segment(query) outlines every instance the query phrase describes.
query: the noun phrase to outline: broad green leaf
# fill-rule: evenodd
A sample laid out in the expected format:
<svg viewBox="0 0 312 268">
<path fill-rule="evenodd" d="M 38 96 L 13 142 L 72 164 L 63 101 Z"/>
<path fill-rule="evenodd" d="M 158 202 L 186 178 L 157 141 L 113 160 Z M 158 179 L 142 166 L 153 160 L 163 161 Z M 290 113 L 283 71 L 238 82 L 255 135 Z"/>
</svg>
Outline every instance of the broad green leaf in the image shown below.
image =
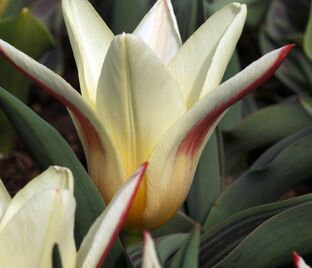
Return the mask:
<svg viewBox="0 0 312 268">
<path fill-rule="evenodd" d="M 276 71 L 276 76 L 292 90 L 297 93 L 305 93 L 307 92 L 311 94 L 312 90 L 311 78 L 308 75 L 307 69 L 312 69 L 312 63 L 305 55 L 302 49 L 303 43 L 303 37 L 309 17 L 310 4 L 310 0 L 299 0 L 295 1 L 291 0 L 275 0 L 271 2 L 264 26 L 260 32 L 259 39 L 259 44 L 263 54 L 287 43 L 294 43 L 298 45 L 287 58 L 282 66 Z"/>
<path fill-rule="evenodd" d="M 291 100 L 267 107 L 257 111 L 246 118 L 239 124 L 229 130 L 224 132 L 226 143 L 225 147 L 230 157 L 238 153 L 236 152 L 246 152 L 265 146 L 270 145 L 282 139 L 299 130 L 311 125 L 312 121 L 312 117 L 307 113 L 301 102 L 295 99 L 296 100 Z M 307 104 L 312 104 L 312 99 L 308 98 L 301 98 Z"/>
<path fill-rule="evenodd" d="M 304 35 L 303 45 L 304 51 L 307 56 L 311 61 L 312 59 L 312 6 L 310 3 L 310 10 L 309 17 L 306 29 Z"/>
<path fill-rule="evenodd" d="M 187 239 L 181 246 L 181 247 L 175 255 L 174 255 L 170 268 L 197 268 L 198 266 L 198 256 L 199 250 L 200 234 L 200 230 L 199 226 L 196 226 Z"/>
<path fill-rule="evenodd" d="M 161 263 L 166 263 L 166 262 L 180 247 L 187 239 L 188 238 L 188 234 L 181 233 L 179 234 L 174 234 L 162 237 L 154 240 L 156 249 L 157 252 Z M 129 257 L 129 259 L 133 267 L 141 267 L 142 257 L 142 243 L 138 243 L 140 244 L 135 244 L 130 246 L 127 248 L 127 252 Z"/>
<path fill-rule="evenodd" d="M 275 202 L 265 205 L 250 208 L 234 215 L 221 222 L 213 228 L 204 233 L 201 237 L 200 258 L 200 264 L 204 267 L 211 267 L 222 259 L 231 251 L 250 233 L 257 227 L 265 221 L 281 212 L 298 205 L 312 201 L 312 193 L 298 197 L 292 198 L 288 200 Z"/>
<path fill-rule="evenodd" d="M 196 29 L 203 23 L 205 19 L 204 20 L 203 2 L 199 0 L 173 0 L 172 2 L 179 27 L 180 32 L 182 40 L 182 41 L 186 41 L 188 37 L 192 34 L 193 34 Z"/>
<path fill-rule="evenodd" d="M 201 223 L 205 220 L 213 204 L 221 192 L 222 188 L 221 168 L 220 164 L 219 154 L 223 147 L 218 143 L 221 142 L 220 137 L 217 137 L 217 130 L 211 137 L 201 155 L 191 187 L 187 198 L 186 203 L 187 214 L 196 221 Z"/>
<path fill-rule="evenodd" d="M 8 42 L 20 50 L 34 58 L 37 59 L 48 49 L 53 45 L 53 40 L 50 34 L 44 26 L 32 16 L 27 9 L 23 9 L 19 15 L 12 17 L 0 20 L 0 38 Z M 3 59 L 0 59 L 0 87 L 8 88 L 10 92 L 21 100 L 26 101 L 28 94 L 28 90 L 31 82 L 21 74 L 17 73 L 13 67 Z M 0 124 L 2 130 L 0 134 L 0 151 L 3 153 L 7 153 L 10 149 L 12 145 L 12 140 L 14 136 L 14 132 L 1 112 L 0 117 Z"/>
<path fill-rule="evenodd" d="M 205 226 L 207 230 L 221 221 L 242 210 L 252 207 L 272 202 L 278 200 L 281 195 L 298 183 L 312 176 L 312 126 L 290 136 L 273 146 L 268 150 L 253 164 L 249 170 L 240 177 L 229 187 L 221 195 L 215 203 L 206 221 Z"/>
<path fill-rule="evenodd" d="M 219 268 L 224 267 L 229 267 L 233 268 L 250 266 L 260 268 L 280 267 L 284 265 L 290 265 L 292 262 L 290 254 L 294 249 L 304 255 L 312 252 L 312 234 L 311 230 L 312 214 L 312 202 L 297 206 L 279 214 L 268 220 L 257 228 L 248 236 L 226 257 L 223 260 L 213 267 Z"/>
<path fill-rule="evenodd" d="M 159 237 L 172 234 L 175 233 L 186 233 L 190 232 L 193 228 L 195 224 L 195 222 L 190 218 L 181 212 L 177 212 L 168 222 L 163 225 L 152 232 L 152 236 L 155 237 Z"/>
</svg>

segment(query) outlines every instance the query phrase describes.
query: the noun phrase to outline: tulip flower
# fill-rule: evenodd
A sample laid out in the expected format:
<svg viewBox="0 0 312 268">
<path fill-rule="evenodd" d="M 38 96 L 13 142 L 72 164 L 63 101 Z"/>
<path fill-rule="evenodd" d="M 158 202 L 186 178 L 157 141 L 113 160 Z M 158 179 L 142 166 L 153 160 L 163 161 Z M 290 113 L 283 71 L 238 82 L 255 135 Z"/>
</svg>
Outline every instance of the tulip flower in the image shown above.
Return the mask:
<svg viewBox="0 0 312 268">
<path fill-rule="evenodd" d="M 10 196 L 0 180 L 0 267 L 14 268 L 19 267 L 27 268 L 40 267 L 48 268 L 52 266 L 52 253 L 54 246 L 58 246 L 61 260 L 63 267 L 70 268 L 79 267 L 88 268 L 101 267 L 121 229 L 129 212 L 136 193 L 141 182 L 147 165 L 143 164 L 138 170 L 119 191 L 110 204 L 94 223 L 84 239 L 78 252 L 76 252 L 74 237 L 74 223 L 75 201 L 73 194 L 73 178 L 71 173 L 68 169 L 59 167 L 51 167 L 29 183 L 12 198 Z"/>
<path fill-rule="evenodd" d="M 219 85 L 242 31 L 246 16 L 246 6 L 238 3 L 229 4 L 212 16 L 182 45 L 176 20 L 170 0 L 159 0 L 136 28 L 133 34 L 122 34 L 115 37 L 87 0 L 62 0 L 63 13 L 77 65 L 81 91 L 81 95 L 58 75 L 3 41 L 0 42 L 0 53 L 25 74 L 66 106 L 70 112 L 84 148 L 90 174 L 106 202 L 110 201 L 114 195 L 141 162 L 149 161 L 149 167 L 135 200 L 127 222 L 127 229 L 153 229 L 166 222 L 180 207 L 184 201 L 189 190 L 200 155 L 214 129 L 227 109 L 270 77 L 279 66 L 291 49 L 290 45 L 267 54 L 227 81 Z"/>
</svg>

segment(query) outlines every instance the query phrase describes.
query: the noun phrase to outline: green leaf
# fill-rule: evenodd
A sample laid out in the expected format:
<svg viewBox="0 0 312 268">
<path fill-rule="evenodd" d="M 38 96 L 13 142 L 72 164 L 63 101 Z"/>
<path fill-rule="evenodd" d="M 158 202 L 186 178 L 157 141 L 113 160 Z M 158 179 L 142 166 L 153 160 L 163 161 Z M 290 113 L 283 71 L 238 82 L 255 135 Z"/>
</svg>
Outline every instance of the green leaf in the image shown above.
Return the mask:
<svg viewBox="0 0 312 268">
<path fill-rule="evenodd" d="M 17 16 L 12 17 L 0 20 L 0 38 L 8 42 L 20 50 L 34 58 L 38 59 L 47 49 L 51 48 L 54 42 L 48 30 L 32 16 L 27 9 L 23 9 L 21 13 Z M 0 85 L 5 88 L 8 88 L 10 92 L 21 100 L 26 101 L 28 94 L 28 90 L 31 84 L 31 82 L 21 74 L 17 73 L 12 65 L 8 63 L 3 59 L 0 59 Z M 12 145 L 12 141 L 15 133 L 6 120 L 2 113 L 0 115 L 0 125 L 2 130 L 0 134 L 0 151 L 3 153 L 8 153 Z"/>
<path fill-rule="evenodd" d="M 251 208 L 238 213 L 217 224 L 214 228 L 210 229 L 201 236 L 200 259 L 200 267 L 211 267 L 224 258 L 230 252 L 250 233 L 257 227 L 265 221 L 278 214 L 292 207 L 312 201 L 312 194 L 308 194 L 302 196 L 289 199 Z"/>
<path fill-rule="evenodd" d="M 202 1 L 196 0 L 173 0 L 172 2 L 177 20 L 181 36 L 182 41 L 186 41 L 203 22 L 205 21 L 204 16 L 203 5 Z"/>
<path fill-rule="evenodd" d="M 252 207 L 272 202 L 278 200 L 281 195 L 298 183 L 312 176 L 312 126 L 292 135 L 273 146 L 268 150 L 253 164 L 249 170 L 240 177 L 229 187 L 221 195 L 216 202 L 207 219 L 205 225 L 206 229 L 208 229 L 230 216 L 242 210 Z"/>
<path fill-rule="evenodd" d="M 310 5 L 310 1 L 276 0 L 271 2 L 269 10 L 267 14 L 265 24 L 261 31 L 258 39 L 260 47 L 263 53 L 270 51 L 288 43 L 294 43 L 298 46 L 289 54 L 284 63 L 275 73 L 278 78 L 296 93 L 311 93 L 312 91 L 311 77 L 309 77 L 307 73 L 311 73 L 312 67 L 312 63 L 305 55 L 302 49 L 303 37 L 309 16 Z"/>
<path fill-rule="evenodd" d="M 85 235 L 94 221 L 104 209 L 104 203 L 99 193 L 84 168 L 75 155 L 70 147 L 58 132 L 50 125 L 37 115 L 30 109 L 16 98 L 8 93 L 5 89 L 0 88 L 0 105 L 3 110 L 23 140 L 28 146 L 31 153 L 43 170 L 52 165 L 58 165 L 70 168 L 74 176 L 75 182 L 74 192 L 77 204 L 76 215 L 76 224 L 75 228 L 76 236 L 76 241 L 79 245 L 82 239 Z"/>
<path fill-rule="evenodd" d="M 261 225 L 240 243 L 231 253 L 215 266 L 216 268 L 229 267 L 233 268 L 238 267 L 246 267 L 250 266 L 259 268 L 280 267 L 287 264 L 290 265 L 292 262 L 290 255 L 294 249 L 304 255 L 312 252 L 312 234 L 311 230 L 312 214 L 312 203 L 307 203 L 290 209 L 273 217 Z"/>
<path fill-rule="evenodd" d="M 288 56 L 283 63 L 275 73 L 275 76 L 288 87 L 296 93 L 305 93 L 305 91 L 312 92 L 310 82 L 309 84 L 309 79 L 305 76 L 301 66 L 299 62 L 298 58 L 304 58 L 303 53 L 298 48 L 294 48 L 292 52 Z M 263 54 L 267 53 L 279 47 L 287 41 L 280 42 L 280 43 L 271 39 L 268 34 L 264 31 L 260 31 L 258 41 L 259 39 L 259 45 L 261 50 Z M 312 65 L 308 59 L 304 60 L 307 61 L 307 65 Z"/>
<path fill-rule="evenodd" d="M 220 166 L 219 155 L 220 143 L 219 145 L 217 136 L 215 132 L 211 137 L 201 155 L 199 162 L 186 202 L 186 207 L 188 214 L 192 218 L 196 221 L 203 223 L 207 216 L 213 204 L 217 198 L 220 194 L 222 189 L 222 182 Z"/>
<path fill-rule="evenodd" d="M 53 247 L 52 256 L 52 267 L 55 268 L 63 268 L 60 252 L 58 245 L 57 244 Z"/>
<path fill-rule="evenodd" d="M 172 234 L 175 233 L 186 233 L 190 232 L 193 228 L 195 224 L 195 222 L 190 218 L 181 212 L 177 212 L 170 220 L 160 227 L 152 232 L 152 236 L 155 237 L 159 237 Z"/>
<path fill-rule="evenodd" d="M 200 234 L 200 230 L 199 226 L 196 226 L 185 242 L 181 246 L 181 247 L 178 252 L 174 255 L 170 268 L 197 268 L 198 266 L 198 256 L 199 250 Z"/>
<path fill-rule="evenodd" d="M 239 124 L 230 130 L 225 131 L 224 134 L 226 142 L 225 147 L 230 157 L 237 154 L 237 152 L 247 152 L 261 147 L 270 145 L 292 134 L 299 130 L 311 125 L 312 121 L 312 117 L 308 114 L 302 104 L 303 100 L 307 104 L 312 104 L 312 99 L 302 97 L 302 100 L 291 100 L 267 107 L 257 111 L 246 118 Z"/>
<path fill-rule="evenodd" d="M 309 59 L 312 60 L 312 6 L 310 3 L 310 10 L 309 17 L 305 33 L 304 32 L 304 36 L 303 45 L 304 51 Z"/>
<path fill-rule="evenodd" d="M 161 263 L 165 263 L 180 247 L 187 239 L 189 234 L 185 234 L 181 233 L 179 234 L 174 234 L 155 239 L 155 244 L 156 250 L 160 259 Z M 127 251 L 129 258 L 130 261 L 133 267 L 141 267 L 142 257 L 142 243 L 138 243 L 140 244 L 135 244 L 128 247 L 127 246 Z"/>
</svg>

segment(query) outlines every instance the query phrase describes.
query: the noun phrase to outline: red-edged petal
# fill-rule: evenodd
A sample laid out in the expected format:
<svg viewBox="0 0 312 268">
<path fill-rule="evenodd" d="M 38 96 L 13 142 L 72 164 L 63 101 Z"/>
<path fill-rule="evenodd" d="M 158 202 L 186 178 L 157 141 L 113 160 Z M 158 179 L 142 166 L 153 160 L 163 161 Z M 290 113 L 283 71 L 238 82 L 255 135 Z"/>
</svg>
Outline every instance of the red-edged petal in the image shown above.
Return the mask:
<svg viewBox="0 0 312 268">
<path fill-rule="evenodd" d="M 85 151 L 91 175 L 103 195 L 101 184 L 104 169 L 106 174 L 115 174 L 114 184 L 120 185 L 124 181 L 125 173 L 122 167 L 121 162 L 109 136 L 106 131 L 102 126 L 91 107 L 89 107 L 80 94 L 68 83 L 61 77 L 43 65 L 37 62 L 28 56 L 4 41 L 0 39 L 0 54 L 16 67 L 17 69 L 28 77 L 44 90 L 64 104 L 70 111 Z"/>
<path fill-rule="evenodd" d="M 295 251 L 293 251 L 292 254 L 293 259 L 295 267 L 296 268 L 310 268 L 310 266 L 308 266 L 300 255 Z"/>
<path fill-rule="evenodd" d="M 102 267 L 102 265 L 109 253 L 120 231 L 124 225 L 132 204 L 141 182 L 143 180 L 144 174 L 148 164 L 144 163 L 132 177 L 119 191 L 115 196 L 107 208 L 95 222 L 90 229 L 87 235 L 83 241 L 79 251 L 77 261 L 78 267 Z"/>
<path fill-rule="evenodd" d="M 167 131 L 156 146 L 149 160 L 150 165 L 147 174 L 147 195 L 146 205 L 143 217 L 143 221 L 147 228 L 155 228 L 170 218 L 182 204 L 189 190 L 200 155 L 203 148 L 212 133 L 215 126 L 222 116 L 226 109 L 253 90 L 270 77 L 282 62 L 293 46 L 290 45 L 267 54 L 260 59 L 253 63 L 241 72 L 210 92 L 199 101 Z"/>
</svg>

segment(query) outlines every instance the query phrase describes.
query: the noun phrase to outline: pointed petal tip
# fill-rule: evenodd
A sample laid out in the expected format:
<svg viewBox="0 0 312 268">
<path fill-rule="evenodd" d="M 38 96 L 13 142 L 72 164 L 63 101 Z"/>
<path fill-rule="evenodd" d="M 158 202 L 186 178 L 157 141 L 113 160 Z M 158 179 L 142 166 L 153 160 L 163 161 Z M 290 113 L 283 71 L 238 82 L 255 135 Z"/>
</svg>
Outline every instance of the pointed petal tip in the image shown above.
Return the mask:
<svg viewBox="0 0 312 268">
<path fill-rule="evenodd" d="M 149 238 L 150 240 L 151 236 L 149 232 L 145 230 L 143 234 L 144 236 L 144 242 L 145 244 L 148 240 Z"/>
<path fill-rule="evenodd" d="M 281 48 L 281 54 L 285 56 L 283 57 L 286 57 L 292 49 L 296 47 L 296 45 L 294 44 L 288 44 Z"/>
<path fill-rule="evenodd" d="M 292 251 L 292 256 L 295 268 L 300 268 L 300 261 L 301 257 L 300 256 L 296 251 Z"/>
</svg>

